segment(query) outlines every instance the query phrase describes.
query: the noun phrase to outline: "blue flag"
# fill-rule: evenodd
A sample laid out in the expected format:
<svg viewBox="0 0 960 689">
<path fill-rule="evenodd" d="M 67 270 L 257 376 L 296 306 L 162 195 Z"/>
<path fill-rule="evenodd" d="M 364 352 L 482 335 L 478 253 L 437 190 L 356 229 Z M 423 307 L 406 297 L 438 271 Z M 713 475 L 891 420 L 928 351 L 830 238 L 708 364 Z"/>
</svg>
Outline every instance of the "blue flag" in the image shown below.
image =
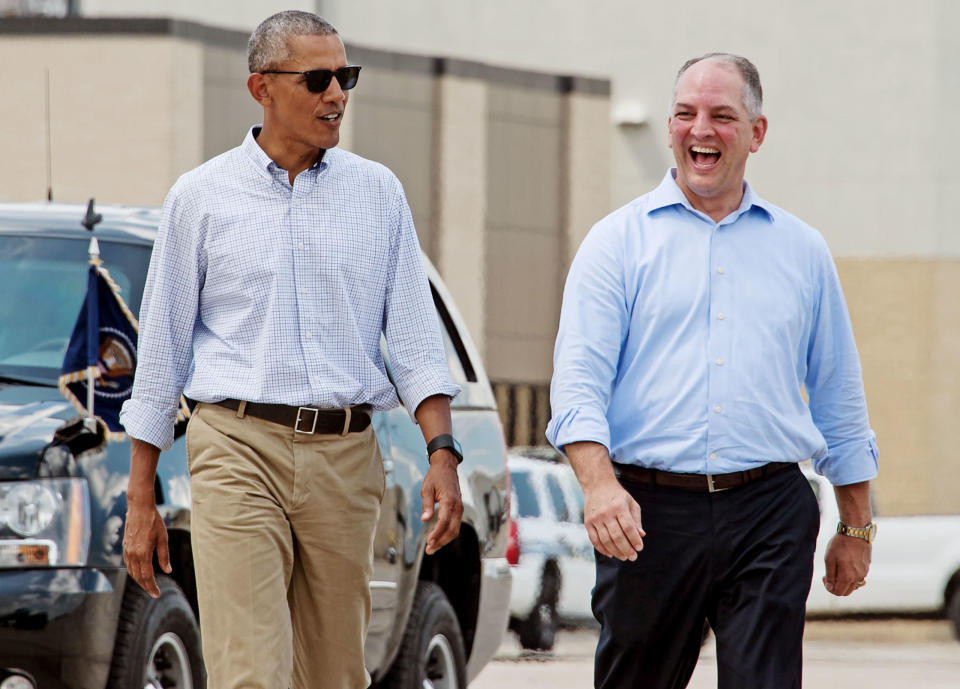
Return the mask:
<svg viewBox="0 0 960 689">
<path fill-rule="evenodd" d="M 90 371 L 94 379 L 94 414 L 104 422 L 110 439 L 124 438 L 124 430 L 119 421 L 119 414 L 123 403 L 131 395 L 137 360 L 137 321 L 121 297 L 119 288 L 106 270 L 99 263 L 90 265 L 86 295 L 69 342 L 59 378 L 59 390 L 82 413 L 87 414 L 88 384 Z M 181 396 L 179 419 L 189 417 L 189 409 Z"/>
</svg>

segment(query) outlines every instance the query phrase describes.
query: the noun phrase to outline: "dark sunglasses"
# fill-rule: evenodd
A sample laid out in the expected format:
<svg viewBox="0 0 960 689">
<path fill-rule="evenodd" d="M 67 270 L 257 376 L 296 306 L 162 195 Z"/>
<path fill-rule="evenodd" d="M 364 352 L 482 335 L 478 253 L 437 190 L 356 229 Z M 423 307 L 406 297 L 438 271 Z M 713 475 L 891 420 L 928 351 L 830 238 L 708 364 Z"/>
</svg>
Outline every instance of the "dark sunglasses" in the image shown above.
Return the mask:
<svg viewBox="0 0 960 689">
<path fill-rule="evenodd" d="M 263 70 L 260 74 L 295 74 L 304 76 L 307 89 L 313 93 L 322 93 L 326 91 L 330 84 L 333 77 L 336 78 L 342 90 L 350 90 L 356 86 L 361 66 L 357 65 L 348 65 L 335 70 L 319 69 L 304 71 Z"/>
</svg>

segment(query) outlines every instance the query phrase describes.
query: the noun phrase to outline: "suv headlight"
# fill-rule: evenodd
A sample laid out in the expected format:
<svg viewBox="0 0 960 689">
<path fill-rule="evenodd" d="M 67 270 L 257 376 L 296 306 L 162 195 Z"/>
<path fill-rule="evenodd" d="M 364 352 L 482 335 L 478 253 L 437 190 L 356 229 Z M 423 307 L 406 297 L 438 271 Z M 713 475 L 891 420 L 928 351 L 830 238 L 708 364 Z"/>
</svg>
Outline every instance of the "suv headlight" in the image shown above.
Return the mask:
<svg viewBox="0 0 960 689">
<path fill-rule="evenodd" d="M 82 477 L 25 481 L 0 482 L 0 567 L 34 567 L 48 565 L 83 565 L 86 561 L 90 539 L 90 512 L 88 484 Z"/>
</svg>

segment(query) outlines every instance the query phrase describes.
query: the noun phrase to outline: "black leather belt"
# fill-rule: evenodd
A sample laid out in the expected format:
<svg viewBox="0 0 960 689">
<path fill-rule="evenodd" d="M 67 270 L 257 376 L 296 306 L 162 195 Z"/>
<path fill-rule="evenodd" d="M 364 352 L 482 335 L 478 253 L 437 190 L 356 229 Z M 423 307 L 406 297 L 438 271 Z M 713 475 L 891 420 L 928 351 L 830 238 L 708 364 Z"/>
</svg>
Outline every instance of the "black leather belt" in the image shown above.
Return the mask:
<svg viewBox="0 0 960 689">
<path fill-rule="evenodd" d="M 669 472 L 613 462 L 615 475 L 620 479 L 635 483 L 678 488 L 694 492 L 717 492 L 739 487 L 797 466 L 794 462 L 772 462 L 750 470 L 721 474 L 701 474 Z"/>
<path fill-rule="evenodd" d="M 236 411 L 245 403 L 244 415 L 249 415 L 293 428 L 297 433 L 310 434 L 344 434 L 362 431 L 368 427 L 371 421 L 370 409 L 368 405 L 363 405 L 341 409 L 325 409 L 306 406 L 300 407 L 277 404 L 244 402 L 234 399 L 225 399 L 215 404 Z"/>
</svg>

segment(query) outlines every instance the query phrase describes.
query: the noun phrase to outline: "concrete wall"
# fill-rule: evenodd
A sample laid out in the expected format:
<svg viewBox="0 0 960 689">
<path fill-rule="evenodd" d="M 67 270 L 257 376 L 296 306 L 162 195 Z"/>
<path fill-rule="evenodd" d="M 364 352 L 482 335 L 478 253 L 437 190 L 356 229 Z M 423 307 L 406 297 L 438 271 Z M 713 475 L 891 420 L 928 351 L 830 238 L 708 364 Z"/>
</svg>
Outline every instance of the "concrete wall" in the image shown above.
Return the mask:
<svg viewBox="0 0 960 689">
<path fill-rule="evenodd" d="M 193 21 L 214 26 L 239 30 L 249 34 L 263 19 L 276 12 L 290 9 L 315 10 L 316 3 L 312 0 L 258 0 L 254 1 L 220 0 L 138 0 L 77 0 L 78 12 L 83 17 L 159 17 Z"/>
<path fill-rule="evenodd" d="M 878 504 L 889 513 L 956 512 L 960 508 L 956 486 L 960 478 L 960 464 L 953 446 L 960 400 L 960 278 L 960 261 L 912 259 L 848 259 L 839 261 L 840 276 L 845 289 L 861 357 L 871 417 L 881 449 L 882 473 L 877 485 Z"/>
<path fill-rule="evenodd" d="M 435 87 L 431 62 L 428 58 L 394 55 L 348 47 L 348 60 L 363 65 L 358 86 L 351 94 L 348 108 L 351 112 L 350 150 L 386 165 L 396 174 L 403 184 L 422 246 L 431 256 L 434 242 L 434 207 L 432 183 L 435 131 Z"/>
<path fill-rule="evenodd" d="M 461 75 L 446 73 L 437 78 L 437 157 L 434 175 L 436 222 L 438 228 L 442 228 L 434 245 L 434 261 L 452 294 L 456 295 L 457 304 L 484 361 L 488 362 L 487 347 L 486 306 L 489 282 L 497 280 L 495 275 L 487 275 L 486 227 L 489 201 L 488 186 L 488 129 L 489 85 L 480 75 Z"/>
<path fill-rule="evenodd" d="M 203 148 L 201 160 L 206 160 L 239 144 L 252 124 L 261 121 L 262 109 L 251 96 L 245 86 L 248 75 L 245 44 L 240 36 L 239 40 L 223 41 L 232 45 L 202 44 L 203 64 L 203 113 L 202 130 Z"/>
<path fill-rule="evenodd" d="M 497 97 L 490 101 L 488 120 L 487 175 L 488 203 L 486 252 L 490 263 L 498 268 L 497 279 L 489 284 L 486 311 L 487 363 L 498 378 L 518 382 L 536 382 L 549 380 L 559 306 L 560 278 L 563 268 L 560 252 L 562 246 L 561 183 L 561 95 L 555 91 L 503 84 L 495 86 Z"/>
<path fill-rule="evenodd" d="M 0 196 L 7 200 L 41 200 L 47 198 L 47 142 L 45 79 L 49 76 L 50 143 L 52 151 L 51 172 L 54 200 L 85 201 L 91 194 L 103 202 L 159 203 L 176 174 L 196 164 L 202 155 L 201 132 L 197 125 L 202 109 L 201 51 L 195 44 L 170 38 L 117 36 L 93 40 L 80 36 L 61 37 L 5 36 L 0 41 L 0 80 L 8 97 L 4 127 L 0 128 L 0 145 L 8 162 L 0 172 Z"/>
<path fill-rule="evenodd" d="M 260 109 L 246 91 L 245 42 L 238 34 L 216 30 L 203 31 L 195 25 L 159 20 L 111 20 L 88 22 L 77 20 L 7 20 L 0 23 L 0 78 L 10 103 L 0 141 L 10 163 L 0 170 L 0 198 L 11 201 L 32 201 L 46 199 L 49 174 L 55 201 L 85 202 L 92 195 L 102 203 L 159 205 L 177 176 L 240 142 L 250 124 L 260 121 Z M 47 166 L 47 104 L 49 99 L 50 162 Z"/>
</svg>

